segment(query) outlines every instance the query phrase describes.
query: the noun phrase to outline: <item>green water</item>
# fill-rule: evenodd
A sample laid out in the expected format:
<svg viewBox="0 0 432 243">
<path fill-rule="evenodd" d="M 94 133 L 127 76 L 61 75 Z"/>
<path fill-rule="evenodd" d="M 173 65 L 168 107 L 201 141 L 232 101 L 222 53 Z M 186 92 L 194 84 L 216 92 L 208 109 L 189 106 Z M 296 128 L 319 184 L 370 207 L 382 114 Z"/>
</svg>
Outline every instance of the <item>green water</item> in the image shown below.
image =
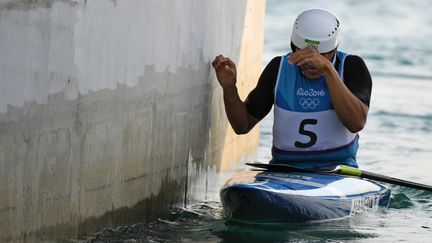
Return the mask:
<svg viewBox="0 0 432 243">
<path fill-rule="evenodd" d="M 356 231 L 350 227 L 354 219 L 346 219 L 321 223 L 268 225 L 250 225 L 242 223 L 228 222 L 222 219 L 220 204 L 216 203 L 204 203 L 206 204 L 194 205 L 187 209 L 182 209 L 174 210 L 169 217 L 157 220 L 148 224 L 139 224 L 112 229 L 108 229 L 92 236 L 88 241 L 122 241 L 120 240 L 151 242 L 258 242 L 289 242 L 331 240 L 363 239 L 377 237 L 372 233 Z"/>
<path fill-rule="evenodd" d="M 393 193 L 391 202 L 388 209 L 372 213 L 359 214 L 349 218 L 315 223 L 282 224 L 276 225 L 250 224 L 231 222 L 224 220 L 220 202 L 205 202 L 180 209 L 173 210 L 171 214 L 146 224 L 137 224 L 107 229 L 92 235 L 83 241 L 90 242 L 347 242 L 374 242 L 378 241 L 389 242 L 394 240 L 412 242 L 418 242 L 429 238 L 432 234 L 432 193 L 398 187 L 392 187 Z"/>
</svg>

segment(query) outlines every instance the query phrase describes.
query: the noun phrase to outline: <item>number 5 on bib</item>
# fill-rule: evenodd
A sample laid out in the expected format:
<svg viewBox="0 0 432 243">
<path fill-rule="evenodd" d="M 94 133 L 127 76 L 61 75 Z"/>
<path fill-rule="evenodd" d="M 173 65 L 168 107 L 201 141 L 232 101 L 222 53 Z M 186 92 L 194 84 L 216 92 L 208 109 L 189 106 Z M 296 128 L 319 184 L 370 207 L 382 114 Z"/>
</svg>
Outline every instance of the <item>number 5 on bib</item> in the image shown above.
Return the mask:
<svg viewBox="0 0 432 243">
<path fill-rule="evenodd" d="M 299 128 L 299 133 L 303 135 L 307 136 L 310 138 L 309 142 L 305 143 L 298 141 L 295 142 L 295 146 L 299 148 L 307 148 L 313 146 L 317 141 L 317 135 L 313 132 L 305 129 L 305 126 L 308 125 L 315 125 L 317 124 L 317 120 L 315 119 L 303 119 L 305 120 L 301 121 Z"/>
</svg>

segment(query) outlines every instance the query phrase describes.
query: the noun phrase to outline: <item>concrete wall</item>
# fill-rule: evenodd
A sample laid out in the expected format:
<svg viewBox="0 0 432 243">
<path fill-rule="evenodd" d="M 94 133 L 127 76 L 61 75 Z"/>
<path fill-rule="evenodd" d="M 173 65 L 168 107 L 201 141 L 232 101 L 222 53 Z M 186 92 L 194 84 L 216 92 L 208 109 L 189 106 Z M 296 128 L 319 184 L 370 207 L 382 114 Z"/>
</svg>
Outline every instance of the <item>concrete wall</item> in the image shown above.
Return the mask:
<svg viewBox="0 0 432 243">
<path fill-rule="evenodd" d="M 198 200 L 214 199 L 218 189 L 214 187 L 220 171 L 228 169 L 237 161 L 247 158 L 257 147 L 258 129 L 246 136 L 234 136 L 225 116 L 221 90 L 209 65 L 214 56 L 222 52 L 238 62 L 239 84 L 242 97 L 253 87 L 261 70 L 263 39 L 264 0 L 181 0 L 146 1 L 138 0 L 0 0 L 0 240 L 31 240 L 76 238 L 107 226 L 146 220 L 161 214 L 176 205 L 183 205 Z"/>
</svg>

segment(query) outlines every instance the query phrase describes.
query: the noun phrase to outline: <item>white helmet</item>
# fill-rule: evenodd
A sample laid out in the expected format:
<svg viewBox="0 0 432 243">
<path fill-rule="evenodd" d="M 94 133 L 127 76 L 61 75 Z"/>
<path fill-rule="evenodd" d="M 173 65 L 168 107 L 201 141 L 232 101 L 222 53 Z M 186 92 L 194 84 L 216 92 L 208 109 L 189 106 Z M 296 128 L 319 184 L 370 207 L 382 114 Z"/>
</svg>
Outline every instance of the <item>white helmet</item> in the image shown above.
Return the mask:
<svg viewBox="0 0 432 243">
<path fill-rule="evenodd" d="M 319 9 L 311 9 L 303 12 L 298 16 L 294 23 L 292 32 L 291 41 L 296 47 L 302 49 L 308 46 L 312 47 L 320 53 L 325 53 L 334 50 L 338 45 L 340 41 L 340 22 L 336 16 L 327 10 Z"/>
</svg>

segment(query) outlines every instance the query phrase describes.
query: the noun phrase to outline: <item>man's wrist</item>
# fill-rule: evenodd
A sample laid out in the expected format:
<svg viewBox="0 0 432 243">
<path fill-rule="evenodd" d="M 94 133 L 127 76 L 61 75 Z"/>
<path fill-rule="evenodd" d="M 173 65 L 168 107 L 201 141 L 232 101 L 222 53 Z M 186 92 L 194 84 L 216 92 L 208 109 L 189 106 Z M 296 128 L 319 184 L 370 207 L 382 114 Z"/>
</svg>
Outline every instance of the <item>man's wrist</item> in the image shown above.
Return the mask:
<svg viewBox="0 0 432 243">
<path fill-rule="evenodd" d="M 325 64 L 323 70 L 322 70 L 324 74 L 326 77 L 335 73 L 336 72 L 337 74 L 337 72 L 332 63 L 330 62 L 329 62 Z"/>
<path fill-rule="evenodd" d="M 234 92 L 238 93 L 237 92 L 236 82 L 235 81 L 231 81 L 230 84 L 225 84 L 227 85 L 222 86 L 224 92 Z"/>
</svg>

